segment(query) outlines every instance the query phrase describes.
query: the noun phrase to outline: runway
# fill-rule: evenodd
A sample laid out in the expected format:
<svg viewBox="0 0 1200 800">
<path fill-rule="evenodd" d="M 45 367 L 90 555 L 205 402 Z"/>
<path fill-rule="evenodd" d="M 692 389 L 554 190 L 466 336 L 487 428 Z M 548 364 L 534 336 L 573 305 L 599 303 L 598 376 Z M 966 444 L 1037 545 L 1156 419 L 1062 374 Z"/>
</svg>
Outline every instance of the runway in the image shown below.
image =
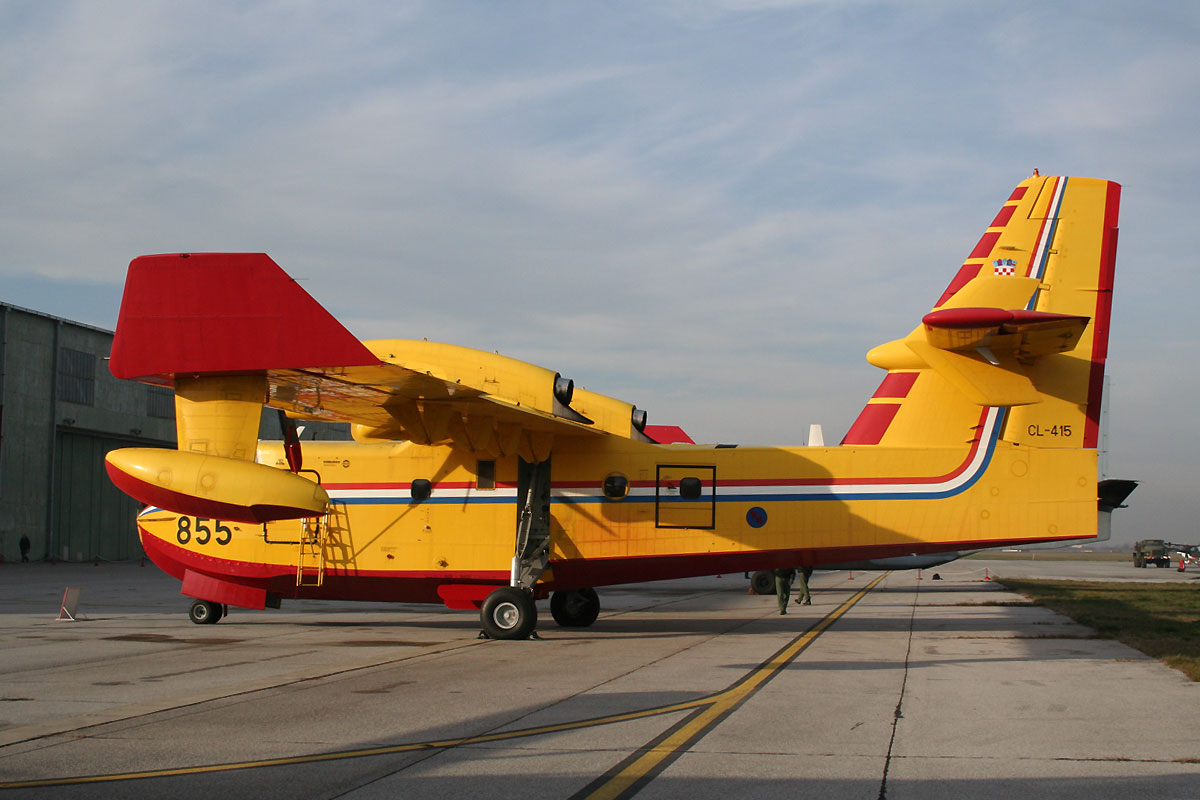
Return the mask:
<svg viewBox="0 0 1200 800">
<path fill-rule="evenodd" d="M 425 606 L 305 602 L 266 612 L 235 611 L 217 626 L 191 625 L 177 583 L 148 566 L 0 565 L 0 632 L 6 645 L 0 673 L 0 786 L 6 797 L 162 797 L 373 798 L 377 797 L 726 798 L 733 793 L 760 797 L 904 798 L 1048 796 L 1072 798 L 1195 797 L 1200 791 L 1200 750 L 1193 735 L 1198 688 L 1175 671 L 1010 594 L 991 578 L 1017 574 L 1194 581 L 1200 574 L 1101 563 L 962 561 L 923 573 L 817 573 L 813 604 L 777 614 L 774 598 L 749 595 L 742 575 L 601 589 L 604 612 L 590 630 L 560 630 L 543 607 L 537 642 L 478 641 L 476 615 Z M 82 586 L 79 622 L 54 621 L 66 585 Z"/>
</svg>

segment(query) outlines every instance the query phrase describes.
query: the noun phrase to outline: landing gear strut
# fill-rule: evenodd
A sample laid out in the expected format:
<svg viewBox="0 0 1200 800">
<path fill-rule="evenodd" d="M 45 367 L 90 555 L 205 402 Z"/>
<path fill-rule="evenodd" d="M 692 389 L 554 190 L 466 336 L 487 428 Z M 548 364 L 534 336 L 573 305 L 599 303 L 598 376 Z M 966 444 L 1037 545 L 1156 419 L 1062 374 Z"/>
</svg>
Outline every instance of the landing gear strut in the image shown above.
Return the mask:
<svg viewBox="0 0 1200 800">
<path fill-rule="evenodd" d="M 511 640 L 529 638 L 537 623 L 537 611 L 531 592 L 512 586 L 498 588 L 486 597 L 481 610 L 481 625 L 484 632 L 490 638 Z"/>
<path fill-rule="evenodd" d="M 591 588 L 576 590 L 566 590 L 554 592 L 551 597 L 551 612 L 556 623 L 563 627 L 587 627 L 593 624 L 597 618 L 600 610 L 600 602 L 596 591 Z"/>
<path fill-rule="evenodd" d="M 194 624 L 215 624 L 227 613 L 223 604 L 200 600 L 195 600 L 192 604 L 189 610 L 189 617 Z"/>
</svg>

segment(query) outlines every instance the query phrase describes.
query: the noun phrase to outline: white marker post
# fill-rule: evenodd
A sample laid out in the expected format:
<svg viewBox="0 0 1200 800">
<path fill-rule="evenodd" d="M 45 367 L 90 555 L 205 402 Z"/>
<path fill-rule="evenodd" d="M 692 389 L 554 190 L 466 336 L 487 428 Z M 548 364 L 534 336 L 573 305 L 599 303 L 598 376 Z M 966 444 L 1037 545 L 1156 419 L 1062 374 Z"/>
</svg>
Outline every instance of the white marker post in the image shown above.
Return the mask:
<svg viewBox="0 0 1200 800">
<path fill-rule="evenodd" d="M 63 596 L 57 621 L 76 621 L 77 617 L 77 610 L 81 593 L 81 587 L 67 587 Z"/>
</svg>

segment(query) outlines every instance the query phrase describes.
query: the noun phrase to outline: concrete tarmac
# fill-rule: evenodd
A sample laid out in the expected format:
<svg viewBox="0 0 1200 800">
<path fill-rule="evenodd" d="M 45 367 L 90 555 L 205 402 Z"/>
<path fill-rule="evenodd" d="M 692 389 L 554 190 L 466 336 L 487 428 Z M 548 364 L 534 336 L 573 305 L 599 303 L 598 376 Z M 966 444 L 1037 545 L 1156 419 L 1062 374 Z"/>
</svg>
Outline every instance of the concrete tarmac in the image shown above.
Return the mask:
<svg viewBox="0 0 1200 800">
<path fill-rule="evenodd" d="M 6 798 L 212 797 L 301 798 L 548 797 L 829 798 L 1200 797 L 1200 746 L 1194 732 L 1199 689 L 1176 671 L 1041 608 L 1029 606 L 992 578 L 1011 576 L 1196 581 L 1200 572 L 1134 568 L 1128 563 L 1033 561 L 961 561 L 921 573 L 816 573 L 813 604 L 778 615 L 774 598 L 749 595 L 742 574 L 599 589 L 604 612 L 589 630 L 560 630 L 542 605 L 537 642 L 479 641 L 477 615 L 429 606 L 302 602 L 263 612 L 234 611 L 217 626 L 192 625 L 177 583 L 150 565 L 0 565 L 0 789 Z M 67 585 L 82 587 L 79 622 L 54 619 Z"/>
</svg>

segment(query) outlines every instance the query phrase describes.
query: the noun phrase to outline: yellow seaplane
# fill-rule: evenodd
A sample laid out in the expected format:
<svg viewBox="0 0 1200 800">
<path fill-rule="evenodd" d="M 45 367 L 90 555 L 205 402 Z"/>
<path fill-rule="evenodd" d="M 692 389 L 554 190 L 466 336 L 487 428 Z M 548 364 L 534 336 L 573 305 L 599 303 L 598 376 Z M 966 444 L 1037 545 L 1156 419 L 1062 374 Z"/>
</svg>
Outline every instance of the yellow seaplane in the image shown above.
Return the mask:
<svg viewBox="0 0 1200 800">
<path fill-rule="evenodd" d="M 184 253 L 138 257 L 130 264 L 109 366 L 114 375 L 174 389 L 179 449 L 121 449 L 107 455 L 107 472 L 118 487 L 147 506 L 136 519 L 145 552 L 159 567 L 181 580 L 193 623 L 216 623 L 231 606 L 260 609 L 294 598 L 442 603 L 451 608 L 479 610 L 484 633 L 500 640 L 531 636 L 541 598 L 562 626 L 591 626 L 601 609 L 596 586 L 800 566 L 809 567 L 1093 537 L 1114 504 L 1097 486 L 1097 446 L 1116 251 L 1120 185 L 1107 180 L 1033 175 L 1013 190 L 934 306 L 907 336 L 874 348 L 866 359 L 887 373 L 839 446 L 741 447 L 702 445 L 648 426 L 645 413 L 628 403 L 578 388 L 556 371 L 475 349 L 415 340 L 359 341 L 265 254 Z M 298 441 L 296 419 L 350 422 L 354 441 Z M 281 443 L 257 440 L 263 405 L 278 410 L 285 431 Z"/>
</svg>

